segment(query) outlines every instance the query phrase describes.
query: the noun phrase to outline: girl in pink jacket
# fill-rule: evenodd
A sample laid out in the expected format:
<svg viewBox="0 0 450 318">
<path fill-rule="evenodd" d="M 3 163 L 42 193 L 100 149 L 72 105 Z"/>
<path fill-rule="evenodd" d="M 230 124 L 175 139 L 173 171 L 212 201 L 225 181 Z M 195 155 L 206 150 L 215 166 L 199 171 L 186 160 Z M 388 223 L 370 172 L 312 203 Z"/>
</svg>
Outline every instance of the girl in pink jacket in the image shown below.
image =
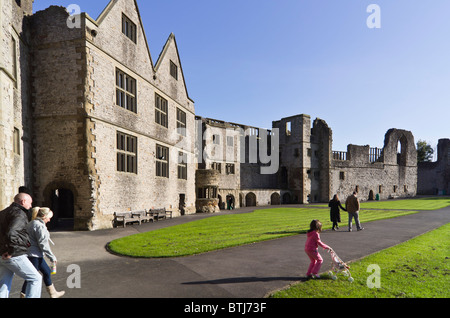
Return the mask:
<svg viewBox="0 0 450 318">
<path fill-rule="evenodd" d="M 306 275 L 309 278 L 319 278 L 318 273 L 320 269 L 323 262 L 323 258 L 321 256 L 318 251 L 318 246 L 320 246 L 324 249 L 331 250 L 331 247 L 323 243 L 320 239 L 320 233 L 322 229 L 322 223 L 318 220 L 313 220 L 310 225 L 310 229 L 307 233 L 307 239 L 305 245 L 305 251 L 311 261 Z"/>
</svg>

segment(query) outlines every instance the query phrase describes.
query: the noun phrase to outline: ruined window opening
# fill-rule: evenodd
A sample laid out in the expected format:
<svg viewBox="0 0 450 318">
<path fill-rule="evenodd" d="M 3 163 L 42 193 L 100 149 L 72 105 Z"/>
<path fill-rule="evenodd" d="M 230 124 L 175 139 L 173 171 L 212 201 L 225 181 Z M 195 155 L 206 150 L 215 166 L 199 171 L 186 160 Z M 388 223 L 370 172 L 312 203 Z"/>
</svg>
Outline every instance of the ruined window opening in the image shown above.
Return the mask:
<svg viewBox="0 0 450 318">
<path fill-rule="evenodd" d="M 160 145 L 156 145 L 156 176 L 162 177 L 169 178 L 169 149 L 166 147 Z"/>
<path fill-rule="evenodd" d="M 216 134 L 214 134 L 213 137 L 213 144 L 218 145 L 220 145 L 220 135 Z"/>
<path fill-rule="evenodd" d="M 186 136 L 186 113 L 183 111 L 177 108 L 177 129 L 178 133 L 184 136 Z"/>
<path fill-rule="evenodd" d="M 286 125 L 286 136 L 291 136 L 291 131 L 292 133 L 291 126 L 291 122 L 287 122 Z"/>
<path fill-rule="evenodd" d="M 397 191 L 397 187 L 395 184 L 393 187 L 393 192 L 396 193 Z"/>
<path fill-rule="evenodd" d="M 198 188 L 198 198 L 200 199 L 204 199 L 217 198 L 217 195 L 218 191 L 217 187 L 210 186 L 206 186 L 208 187 Z"/>
<path fill-rule="evenodd" d="M 178 66 L 172 61 L 170 61 L 170 75 L 177 80 L 178 80 Z"/>
<path fill-rule="evenodd" d="M 17 43 L 14 37 L 11 37 L 11 49 L 12 67 L 12 75 L 16 81 L 16 87 L 17 85 L 17 46 L 16 48 Z"/>
<path fill-rule="evenodd" d="M 342 172 L 341 170 L 339 177 L 340 180 L 345 180 L 345 172 Z"/>
<path fill-rule="evenodd" d="M 155 93 L 155 122 L 159 124 L 164 127 L 168 128 L 168 101 L 159 95 Z"/>
<path fill-rule="evenodd" d="M 378 191 L 380 193 L 382 193 L 382 185 L 380 185 Z"/>
<path fill-rule="evenodd" d="M 178 179 L 188 180 L 187 179 L 187 154 L 182 152 L 179 152 L 178 159 Z"/>
<path fill-rule="evenodd" d="M 406 164 L 406 160 L 407 154 L 406 156 L 407 148 L 407 140 L 405 136 L 403 136 L 398 140 L 397 149 L 397 164 L 405 166 Z"/>
<path fill-rule="evenodd" d="M 136 80 L 130 76 L 116 68 L 116 105 L 122 107 L 135 113 L 137 113 L 136 92 L 137 88 L 136 87 Z"/>
<path fill-rule="evenodd" d="M 214 170 L 218 170 L 217 171 L 221 172 L 221 163 L 214 162 L 211 164 L 211 168 Z"/>
<path fill-rule="evenodd" d="M 137 31 L 136 24 L 131 21 L 128 17 L 123 14 L 122 15 L 122 30 L 123 34 L 124 34 L 135 43 L 137 43 L 137 39 L 136 33 L 137 35 L 136 29 Z"/>
<path fill-rule="evenodd" d="M 226 164 L 226 174 L 229 175 L 234 175 L 235 173 L 235 164 Z"/>
<path fill-rule="evenodd" d="M 359 193 L 359 188 L 358 184 L 355 188 L 355 192 L 358 193 Z"/>
<path fill-rule="evenodd" d="M 117 171 L 137 174 L 137 138 L 117 131 Z"/>
<path fill-rule="evenodd" d="M 404 185 L 404 191 L 405 193 L 408 192 L 408 188 L 407 185 Z"/>
</svg>

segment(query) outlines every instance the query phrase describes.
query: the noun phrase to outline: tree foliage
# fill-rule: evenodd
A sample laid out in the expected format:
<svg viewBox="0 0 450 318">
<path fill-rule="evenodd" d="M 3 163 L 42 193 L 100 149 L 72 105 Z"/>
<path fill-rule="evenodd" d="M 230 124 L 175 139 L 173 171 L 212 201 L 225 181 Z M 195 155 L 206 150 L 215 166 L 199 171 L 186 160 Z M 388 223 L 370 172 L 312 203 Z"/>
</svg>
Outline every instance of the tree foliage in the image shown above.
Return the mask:
<svg viewBox="0 0 450 318">
<path fill-rule="evenodd" d="M 418 162 L 431 162 L 433 158 L 434 151 L 430 144 L 429 145 L 426 141 L 420 140 L 417 143 L 417 156 Z"/>
</svg>

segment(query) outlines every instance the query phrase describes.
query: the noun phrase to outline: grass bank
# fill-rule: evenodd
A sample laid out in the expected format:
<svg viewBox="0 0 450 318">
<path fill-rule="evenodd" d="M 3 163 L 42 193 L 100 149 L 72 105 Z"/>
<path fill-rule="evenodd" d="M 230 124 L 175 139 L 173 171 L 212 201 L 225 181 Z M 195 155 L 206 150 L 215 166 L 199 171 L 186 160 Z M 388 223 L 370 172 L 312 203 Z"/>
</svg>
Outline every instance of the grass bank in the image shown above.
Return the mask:
<svg viewBox="0 0 450 318">
<path fill-rule="evenodd" d="M 450 224 L 447 224 L 436 230 L 425 234 L 400 245 L 381 251 L 354 263 L 350 264 L 350 270 L 355 281 L 351 284 L 344 276 L 339 274 L 337 280 L 332 280 L 328 274 L 322 274 L 320 279 L 310 280 L 296 284 L 284 290 L 273 293 L 271 298 L 450 298 L 450 249 L 448 242 L 450 242 Z M 378 278 L 373 269 L 368 266 L 377 265 L 380 269 Z M 329 255 L 324 255 L 325 260 L 329 259 Z"/>
</svg>

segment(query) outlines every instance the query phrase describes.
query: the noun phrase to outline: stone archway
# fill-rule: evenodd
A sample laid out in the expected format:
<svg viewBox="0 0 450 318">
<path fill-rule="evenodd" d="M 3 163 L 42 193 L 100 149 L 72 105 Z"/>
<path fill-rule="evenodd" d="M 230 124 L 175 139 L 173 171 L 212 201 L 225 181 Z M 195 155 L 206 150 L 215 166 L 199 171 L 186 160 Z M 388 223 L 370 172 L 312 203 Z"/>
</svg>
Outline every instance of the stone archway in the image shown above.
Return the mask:
<svg viewBox="0 0 450 318">
<path fill-rule="evenodd" d="M 256 196 L 254 193 L 251 192 L 247 194 L 245 198 L 245 202 L 247 207 L 252 206 L 256 206 L 257 203 Z"/>
<path fill-rule="evenodd" d="M 271 205 L 280 205 L 281 203 L 281 201 L 280 194 L 275 192 L 271 196 Z"/>
<path fill-rule="evenodd" d="M 77 193 L 74 186 L 72 184 L 63 182 L 53 182 L 46 187 L 44 191 L 44 202 L 43 206 L 48 207 L 52 210 L 54 214 L 52 219 L 48 226 L 51 229 L 56 229 L 73 230 L 76 216 L 75 213 L 75 205 L 77 198 Z"/>
</svg>

